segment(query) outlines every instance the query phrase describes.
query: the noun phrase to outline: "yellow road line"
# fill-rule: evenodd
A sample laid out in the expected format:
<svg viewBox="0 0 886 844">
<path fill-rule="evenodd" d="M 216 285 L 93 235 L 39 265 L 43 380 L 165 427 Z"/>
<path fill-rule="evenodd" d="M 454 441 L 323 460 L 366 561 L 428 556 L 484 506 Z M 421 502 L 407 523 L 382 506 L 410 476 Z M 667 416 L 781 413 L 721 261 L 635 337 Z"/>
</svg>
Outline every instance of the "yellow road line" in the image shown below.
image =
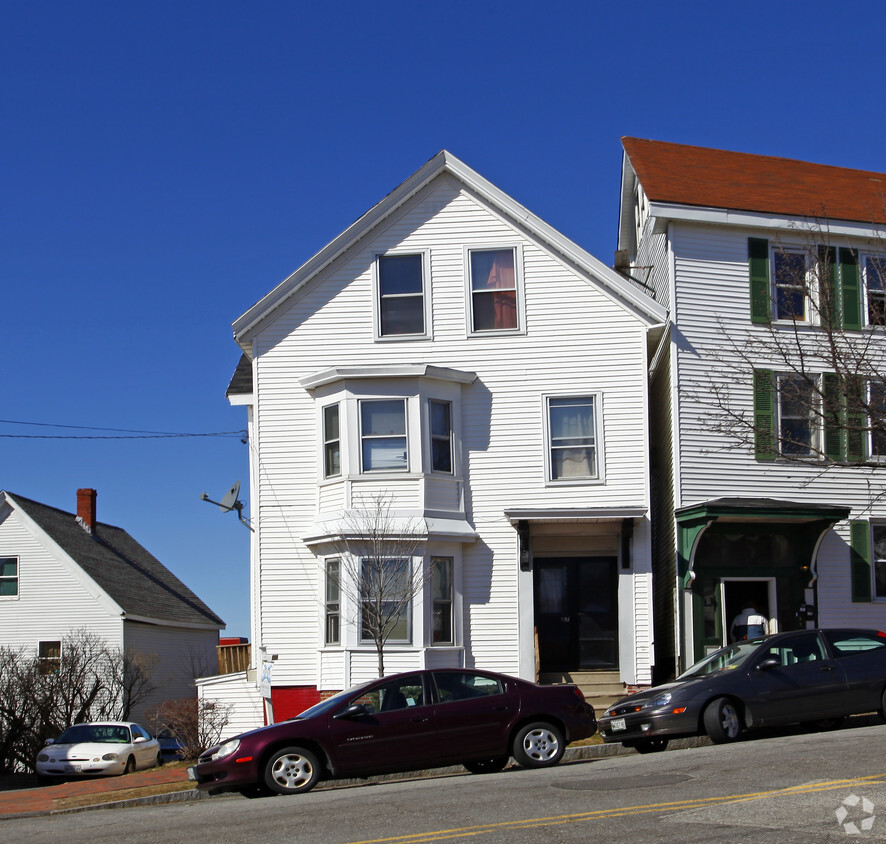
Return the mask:
<svg viewBox="0 0 886 844">
<path fill-rule="evenodd" d="M 412 844 L 471 837 L 495 831 L 526 829 L 534 827 L 606 819 L 666 810 L 690 809 L 719 804 L 760 800 L 770 798 L 832 790 L 848 786 L 886 781 L 886 773 L 874 775 L 812 783 L 775 790 L 706 798 L 693 798 L 677 801 L 604 809 L 565 815 L 508 821 L 389 837 L 350 842 L 350 844 Z"/>
</svg>

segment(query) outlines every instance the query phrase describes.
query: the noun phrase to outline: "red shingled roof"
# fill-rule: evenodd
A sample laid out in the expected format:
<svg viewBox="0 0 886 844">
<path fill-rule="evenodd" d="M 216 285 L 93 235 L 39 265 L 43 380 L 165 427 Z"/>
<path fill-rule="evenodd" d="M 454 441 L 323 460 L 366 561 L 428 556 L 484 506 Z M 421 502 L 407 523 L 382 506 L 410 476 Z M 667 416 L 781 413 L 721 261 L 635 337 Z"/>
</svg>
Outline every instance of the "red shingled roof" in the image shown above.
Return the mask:
<svg viewBox="0 0 886 844">
<path fill-rule="evenodd" d="M 787 159 L 625 137 L 622 142 L 631 164 L 648 198 L 655 201 L 677 204 L 827 219 L 848 220 L 870 224 L 886 224 L 886 174 L 822 165 Z"/>
</svg>

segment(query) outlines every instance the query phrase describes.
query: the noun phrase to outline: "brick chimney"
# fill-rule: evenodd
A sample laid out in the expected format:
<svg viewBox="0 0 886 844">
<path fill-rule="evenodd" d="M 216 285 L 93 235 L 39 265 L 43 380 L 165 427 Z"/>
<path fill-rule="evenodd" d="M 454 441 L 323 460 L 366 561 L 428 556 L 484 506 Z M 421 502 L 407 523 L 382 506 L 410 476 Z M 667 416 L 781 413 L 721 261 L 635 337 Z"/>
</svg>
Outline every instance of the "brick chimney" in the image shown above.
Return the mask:
<svg viewBox="0 0 886 844">
<path fill-rule="evenodd" d="M 96 522 L 96 498 L 97 494 L 95 489 L 84 488 L 77 490 L 77 516 L 78 520 L 89 533 L 93 533 Z"/>
</svg>

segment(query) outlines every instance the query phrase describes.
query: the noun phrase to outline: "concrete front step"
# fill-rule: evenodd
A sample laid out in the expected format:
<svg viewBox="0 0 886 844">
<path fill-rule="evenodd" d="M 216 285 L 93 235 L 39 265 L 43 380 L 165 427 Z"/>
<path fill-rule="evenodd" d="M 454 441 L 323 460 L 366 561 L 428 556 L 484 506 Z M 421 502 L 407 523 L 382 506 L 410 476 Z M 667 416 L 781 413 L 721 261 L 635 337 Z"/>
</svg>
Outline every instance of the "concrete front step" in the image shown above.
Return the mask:
<svg viewBox="0 0 886 844">
<path fill-rule="evenodd" d="M 579 687 L 587 700 L 594 708 L 599 717 L 612 703 L 626 694 L 624 685 L 621 681 L 619 671 L 596 671 L 567 672 L 545 673 L 540 675 L 539 682 L 543 684 L 573 683 Z"/>
</svg>

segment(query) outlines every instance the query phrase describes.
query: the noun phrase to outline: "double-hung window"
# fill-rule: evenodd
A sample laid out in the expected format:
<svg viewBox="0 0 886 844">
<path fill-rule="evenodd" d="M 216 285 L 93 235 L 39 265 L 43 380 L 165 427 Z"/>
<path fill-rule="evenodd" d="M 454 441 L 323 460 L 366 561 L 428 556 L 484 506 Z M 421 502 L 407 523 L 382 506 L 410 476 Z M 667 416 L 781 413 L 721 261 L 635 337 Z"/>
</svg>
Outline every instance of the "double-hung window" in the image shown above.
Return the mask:
<svg viewBox="0 0 886 844">
<path fill-rule="evenodd" d="M 807 377 L 799 375 L 777 375 L 777 400 L 780 452 L 786 456 L 799 457 L 812 456 L 819 450 L 817 446 L 818 419 L 817 404 L 817 392 L 814 383 Z"/>
<path fill-rule="evenodd" d="M 869 325 L 886 325 L 886 256 L 866 255 L 863 260 L 864 283 L 867 301 L 867 317 Z"/>
<path fill-rule="evenodd" d="M 39 670 L 41 674 L 54 674 L 59 672 L 61 660 L 61 641 L 40 641 L 38 644 L 38 658 Z"/>
<path fill-rule="evenodd" d="M 869 417 L 870 437 L 869 454 L 874 458 L 880 460 L 886 460 L 886 384 L 882 381 L 872 381 L 869 385 Z"/>
<path fill-rule="evenodd" d="M 324 477 L 328 478 L 341 475 L 340 413 L 338 403 L 324 407 L 323 412 L 324 467 Z"/>
<path fill-rule="evenodd" d="M 425 283 L 424 278 L 424 256 L 419 254 L 380 255 L 377 259 L 379 335 L 385 337 L 407 335 L 426 335 Z"/>
<path fill-rule="evenodd" d="M 406 416 L 406 402 L 402 399 L 364 400 L 360 400 L 360 423 L 362 472 L 385 471 L 409 471 L 408 458 Z"/>
<path fill-rule="evenodd" d="M 411 562 L 408 558 L 364 558 L 361 562 L 361 641 L 376 641 L 380 640 L 406 642 L 411 641 L 411 602 L 413 597 Z"/>
<path fill-rule="evenodd" d="M 807 252 L 801 249 L 775 248 L 772 253 L 772 272 L 773 294 L 776 320 L 808 321 L 808 281 Z"/>
<path fill-rule="evenodd" d="M 0 598 L 5 597 L 14 597 L 18 596 L 18 559 L 15 557 L 0 557 Z"/>
<path fill-rule="evenodd" d="M 449 557 L 437 557 L 432 560 L 431 584 L 432 600 L 432 645 L 445 645 L 454 643 L 453 632 L 453 559 Z"/>
<path fill-rule="evenodd" d="M 872 524 L 873 552 L 872 557 L 874 598 L 886 598 L 886 525 L 880 524 Z"/>
<path fill-rule="evenodd" d="M 517 250 L 513 248 L 500 249 L 478 249 L 468 250 L 468 265 L 470 280 L 471 331 L 477 332 L 517 330 L 519 325 L 518 277 L 517 268 Z"/>
<path fill-rule="evenodd" d="M 599 478 L 599 460 L 597 410 L 597 396 L 548 398 L 549 471 L 551 481 L 570 481 Z"/>
<path fill-rule="evenodd" d="M 432 472 L 453 473 L 452 448 L 451 402 L 435 400 L 429 401 Z"/>
<path fill-rule="evenodd" d="M 325 645 L 340 644 L 341 592 L 341 563 L 339 559 L 329 559 L 326 564 L 325 601 Z"/>
</svg>

